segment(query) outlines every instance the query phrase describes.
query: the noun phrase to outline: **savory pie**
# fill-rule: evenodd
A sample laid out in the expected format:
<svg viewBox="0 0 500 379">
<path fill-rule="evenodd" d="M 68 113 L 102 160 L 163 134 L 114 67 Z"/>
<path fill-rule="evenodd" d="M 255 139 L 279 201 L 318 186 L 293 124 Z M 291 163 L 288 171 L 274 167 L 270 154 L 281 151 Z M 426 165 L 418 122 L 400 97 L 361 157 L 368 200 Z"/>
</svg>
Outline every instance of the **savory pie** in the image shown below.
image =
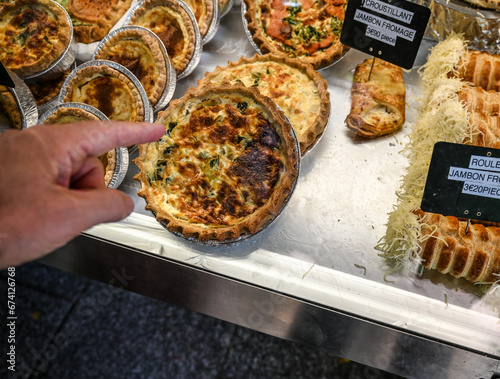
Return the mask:
<svg viewBox="0 0 500 379">
<path fill-rule="evenodd" d="M 18 129 L 22 129 L 22 118 L 23 120 L 22 112 L 16 99 L 13 93 L 8 87 L 0 85 L 0 113 L 2 116 L 2 125 L 5 121 L 9 127 Z"/>
<path fill-rule="evenodd" d="M 194 15 L 198 25 L 201 37 L 205 37 L 210 28 L 212 24 L 213 20 L 215 14 L 216 0 L 184 0 L 184 3 L 186 3 Z"/>
<path fill-rule="evenodd" d="M 72 27 L 68 21 L 67 14 L 61 6 L 49 0 L 21 0 L 11 3 L 7 3 L 0 7 L 0 61 L 8 68 L 21 77 L 26 77 L 49 69 L 58 59 L 62 57 L 71 40 Z"/>
<path fill-rule="evenodd" d="M 101 59 L 110 60 L 119 63 L 130 71 L 136 76 L 143 86 L 148 96 L 149 100 L 153 106 L 158 102 L 167 84 L 167 69 L 165 59 L 160 48 L 160 42 L 146 30 L 142 29 L 125 27 L 120 29 L 101 46 L 97 50 L 94 56 L 95 59 Z"/>
<path fill-rule="evenodd" d="M 173 0 L 146 0 L 135 11 L 131 17 L 130 24 L 142 26 L 152 31 L 161 39 L 165 46 L 169 57 L 178 74 L 180 74 L 188 65 L 191 61 L 196 51 L 197 36 L 196 31 L 198 27 L 193 21 L 190 16 L 179 3 Z"/>
<path fill-rule="evenodd" d="M 131 7 L 132 0 L 111 0 L 107 1 L 97 0 L 56 0 L 66 9 L 70 16 L 74 27 L 75 41 L 82 43 L 91 43 L 102 39 L 127 11 Z"/>
<path fill-rule="evenodd" d="M 285 55 L 268 54 L 262 55 L 256 54 L 253 58 L 247 58 L 243 57 L 236 62 L 230 62 L 224 67 L 217 67 L 213 72 L 205 74 L 205 78 L 197 84 L 202 85 L 209 82 L 215 84 L 230 83 L 228 84 L 242 83 L 247 87 L 254 87 L 262 94 L 270 98 L 276 102 L 288 117 L 297 135 L 300 144 L 301 156 L 312 148 L 318 139 L 323 133 L 327 124 L 330 111 L 330 99 L 327 82 L 321 76 L 311 65 L 304 63 L 299 60 L 290 58 Z"/>
<path fill-rule="evenodd" d="M 68 79 L 62 90 L 63 97 L 62 102 L 78 102 L 88 104 L 98 109 L 106 115 L 110 120 L 127 121 L 144 121 L 145 113 L 145 106 L 138 88 L 132 80 L 116 69 L 104 64 L 79 67 Z"/>
<path fill-rule="evenodd" d="M 49 116 L 45 119 L 44 124 L 65 124 L 82 121 L 101 120 L 98 116 L 84 109 L 75 107 L 67 106 L 69 107 L 60 107 L 57 109 Z M 106 187 L 110 184 L 116 169 L 116 149 L 112 149 L 106 153 L 99 156 L 104 168 L 104 179 Z"/>
<path fill-rule="evenodd" d="M 500 9 L 500 1 L 498 0 L 464 0 L 467 2 L 471 4 L 475 5 L 479 7 L 496 10 L 499 11 Z"/>
<path fill-rule="evenodd" d="M 248 24 L 248 28 L 255 43 L 263 53 L 273 52 L 284 53 L 294 58 L 299 58 L 311 64 L 317 69 L 323 68 L 330 65 L 339 59 L 347 52 L 348 48 L 339 42 L 344 19 L 347 0 L 324 0 L 320 1 L 302 0 L 293 0 L 289 1 L 279 0 L 243 0 L 247 8 L 244 16 Z"/>
<path fill-rule="evenodd" d="M 394 132 L 400 129 L 405 121 L 406 91 L 401 67 L 380 59 L 370 58 L 357 65 L 354 73 L 351 91 L 351 110 L 345 121 L 347 127 L 361 137 L 368 138 L 374 138 Z"/>
<path fill-rule="evenodd" d="M 33 95 L 36 102 L 37 106 L 43 105 L 56 98 L 60 91 L 64 82 L 74 67 L 70 67 L 54 78 L 37 80 L 30 80 L 25 82 Z"/>
<path fill-rule="evenodd" d="M 167 110 L 160 113 L 157 122 L 165 124 L 166 134 L 156 142 L 139 146 L 139 157 L 134 161 L 140 169 L 140 173 L 134 177 L 142 183 L 138 195 L 146 199 L 147 207 L 169 231 L 202 241 L 232 241 L 256 233 L 276 216 L 291 194 L 298 175 L 298 156 L 296 143 L 290 123 L 272 100 L 260 94 L 257 90 L 240 85 L 208 86 L 189 88 L 183 98 L 173 101 Z"/>
</svg>

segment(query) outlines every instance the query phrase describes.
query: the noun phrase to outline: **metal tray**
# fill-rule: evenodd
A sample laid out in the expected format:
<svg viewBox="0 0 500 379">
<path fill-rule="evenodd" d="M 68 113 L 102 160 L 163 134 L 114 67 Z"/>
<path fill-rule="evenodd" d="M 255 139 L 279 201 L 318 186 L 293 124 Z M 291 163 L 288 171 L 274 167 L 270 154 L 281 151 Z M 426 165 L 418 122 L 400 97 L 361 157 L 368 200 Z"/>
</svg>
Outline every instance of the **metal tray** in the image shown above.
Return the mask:
<svg viewBox="0 0 500 379">
<path fill-rule="evenodd" d="M 421 90 L 417 69 L 423 64 L 433 42 L 426 40 L 422 45 L 413 69 L 404 73 L 407 91 L 407 121 L 400 132 L 374 140 L 361 140 L 351 135 L 343 123 L 351 105 L 350 92 L 354 67 L 369 56 L 354 50 L 333 66 L 320 72 L 328 82 L 332 108 L 328 127 L 319 144 L 301 160 L 300 174 L 293 197 L 275 222 L 253 238 L 228 246 L 208 246 L 185 240 L 169 233 L 144 209 L 145 201 L 136 195 L 140 184 L 132 179 L 138 170 L 133 164 L 119 189 L 129 194 L 135 201 L 135 211 L 123 221 L 93 227 L 67 246 L 43 259 L 45 263 L 121 287 L 111 273 L 122 272 L 134 278 L 125 288 L 279 337 L 299 342 L 375 367 L 407 377 L 472 378 L 491 378 L 495 372 L 500 372 L 500 328 L 498 302 L 499 292 L 480 297 L 480 289 L 467 282 L 433 272 L 404 275 L 387 275 L 388 268 L 375 247 L 385 233 L 388 216 L 397 201 L 396 192 L 406 171 L 407 160 L 402 152 L 412 125 L 416 121 Z M 174 98 L 179 98 L 207 72 L 255 52 L 244 31 L 240 7 L 235 5 L 221 21 L 216 35 L 204 48 L 200 63 L 190 75 L 177 85 Z"/>
</svg>

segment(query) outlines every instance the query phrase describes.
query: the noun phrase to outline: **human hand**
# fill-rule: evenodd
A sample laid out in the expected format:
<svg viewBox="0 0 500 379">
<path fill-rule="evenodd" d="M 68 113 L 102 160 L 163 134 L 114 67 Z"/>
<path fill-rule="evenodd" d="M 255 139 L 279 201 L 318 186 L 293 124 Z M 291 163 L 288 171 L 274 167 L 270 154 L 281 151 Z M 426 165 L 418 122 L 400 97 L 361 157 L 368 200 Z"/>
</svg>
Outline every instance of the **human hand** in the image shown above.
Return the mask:
<svg viewBox="0 0 500 379">
<path fill-rule="evenodd" d="M 165 132 L 164 126 L 156 124 L 121 122 L 98 122 L 91 121 L 62 125 L 41 125 L 21 131 L 7 131 L 0 136 L 0 268 L 16 265 L 38 258 L 65 244 L 83 231 L 96 224 L 120 220 L 132 212 L 134 205 L 132 199 L 119 190 L 108 188 L 104 183 L 104 168 L 98 156 L 116 147 L 151 142 L 160 138 Z"/>
</svg>

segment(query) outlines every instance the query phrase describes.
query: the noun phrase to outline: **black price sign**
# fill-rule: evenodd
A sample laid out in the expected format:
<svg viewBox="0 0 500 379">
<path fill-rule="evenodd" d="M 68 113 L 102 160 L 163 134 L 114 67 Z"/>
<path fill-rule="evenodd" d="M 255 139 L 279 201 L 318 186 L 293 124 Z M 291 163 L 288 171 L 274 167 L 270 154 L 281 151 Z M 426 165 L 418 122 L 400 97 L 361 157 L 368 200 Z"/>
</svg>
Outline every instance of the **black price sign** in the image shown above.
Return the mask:
<svg viewBox="0 0 500 379">
<path fill-rule="evenodd" d="M 15 85 L 12 79 L 5 68 L 1 62 L 0 63 L 0 85 L 3 85 L 11 88 L 15 88 Z"/>
<path fill-rule="evenodd" d="M 431 13 L 429 8 L 403 0 L 349 0 L 341 35 L 341 42 L 346 45 L 397 65 L 406 69 L 412 69 L 424 33 Z"/>
<path fill-rule="evenodd" d="M 496 222 L 500 222 L 500 150 L 496 149 L 442 142 L 437 142 L 434 147 L 421 206 L 423 211 L 477 220 Z"/>
</svg>

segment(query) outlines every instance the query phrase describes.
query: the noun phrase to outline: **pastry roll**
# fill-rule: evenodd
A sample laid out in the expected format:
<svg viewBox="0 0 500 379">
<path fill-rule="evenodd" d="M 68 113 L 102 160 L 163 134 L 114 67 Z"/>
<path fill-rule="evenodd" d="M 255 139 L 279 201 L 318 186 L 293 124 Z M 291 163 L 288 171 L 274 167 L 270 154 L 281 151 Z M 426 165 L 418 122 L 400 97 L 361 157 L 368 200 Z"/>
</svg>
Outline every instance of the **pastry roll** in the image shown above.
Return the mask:
<svg viewBox="0 0 500 379">
<path fill-rule="evenodd" d="M 371 58 L 358 65 L 355 70 L 351 92 L 351 110 L 345 121 L 347 127 L 361 137 L 374 138 L 399 130 L 405 122 L 405 97 L 406 93 L 402 70 L 400 67 L 382 60 Z M 372 69 L 373 59 L 375 62 Z"/>
<path fill-rule="evenodd" d="M 421 251 L 420 256 L 423 266 L 428 269 L 435 269 L 444 274 L 448 273 L 457 278 L 463 277 L 471 282 L 493 283 L 499 279 L 500 271 L 500 227 L 477 224 L 471 224 L 467 231 L 467 221 L 460 221 L 455 217 L 417 211 L 418 215 L 422 217 L 422 238 L 420 243 Z"/>
<path fill-rule="evenodd" d="M 456 71 L 452 76 L 461 78 L 465 81 L 470 83 L 474 86 L 479 86 L 486 90 L 491 90 L 500 91 L 500 55 L 496 54 L 491 54 L 487 52 L 482 52 L 473 50 L 469 50 L 463 56 L 457 66 Z"/>
</svg>

